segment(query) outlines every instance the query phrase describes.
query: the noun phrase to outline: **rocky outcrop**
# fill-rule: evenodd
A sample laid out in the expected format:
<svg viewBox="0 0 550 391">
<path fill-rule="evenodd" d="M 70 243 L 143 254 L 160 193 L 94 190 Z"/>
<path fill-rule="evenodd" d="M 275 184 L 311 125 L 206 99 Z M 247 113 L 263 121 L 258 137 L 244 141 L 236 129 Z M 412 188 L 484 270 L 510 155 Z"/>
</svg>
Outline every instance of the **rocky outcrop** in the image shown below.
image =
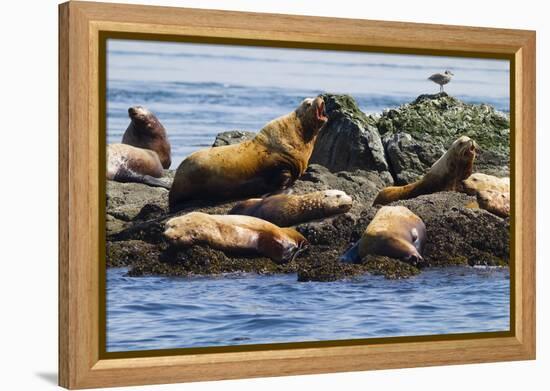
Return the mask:
<svg viewBox="0 0 550 391">
<path fill-rule="evenodd" d="M 106 203 L 107 221 L 107 235 L 112 235 L 120 232 L 128 227 L 128 223 L 135 220 L 140 219 L 139 214 L 146 205 L 155 205 L 165 211 L 167 210 L 168 190 L 158 187 L 153 187 L 139 183 L 122 183 L 111 181 L 107 181 L 106 193 L 107 195 Z"/>
<path fill-rule="evenodd" d="M 427 231 L 427 240 L 423 255 L 427 266 L 442 266 L 458 264 L 500 266 L 508 264 L 510 249 L 510 220 L 501 218 L 486 211 L 472 206 L 475 202 L 475 198 L 462 193 L 452 192 L 440 192 L 394 203 L 405 206 L 420 217 L 424 221 Z"/>
<path fill-rule="evenodd" d="M 184 276 L 241 272 L 270 273 L 296 273 L 299 281 L 328 281 L 353 278 L 364 273 L 381 274 L 388 278 L 406 278 L 419 273 L 421 269 L 395 259 L 369 255 L 357 264 L 342 264 L 340 256 L 359 239 L 379 208 L 371 204 L 378 192 L 392 182 L 384 158 L 389 160 L 397 182 L 409 182 L 424 173 L 458 135 L 467 134 L 479 143 L 486 158 L 476 165 L 479 171 L 495 170 L 501 174 L 508 163 L 505 145 L 507 117 L 489 108 L 464 104 L 444 94 L 422 97 L 409 105 L 385 112 L 378 121 L 361 113 L 351 98 L 346 96 L 327 96 L 327 110 L 331 116 L 330 132 L 319 138 L 314 154 L 326 165 L 311 163 L 305 173 L 289 190 L 296 194 L 332 189 L 340 189 L 353 197 L 353 206 L 347 213 L 294 226 L 309 240 L 310 246 L 291 263 L 279 265 L 264 257 L 246 257 L 199 246 L 175 250 L 163 237 L 164 223 L 174 215 L 168 212 L 166 190 L 137 183 L 107 182 L 107 266 L 128 266 L 132 276 L 156 274 Z M 405 206 L 424 220 L 427 230 L 427 240 L 423 254 L 425 262 L 422 267 L 457 265 L 508 265 L 510 249 L 510 221 L 475 207 L 475 197 L 455 192 L 440 192 L 394 203 Z M 177 215 L 197 211 L 213 214 L 225 214 L 235 205 L 236 201 L 213 204 L 197 202 L 187 204 Z M 216 138 L 217 145 L 225 145 L 253 137 L 254 133 L 228 132 Z M 421 129 L 431 123 L 431 135 L 424 135 Z M 382 143 L 375 125 L 381 128 L 385 150 L 380 150 Z M 496 135 L 477 135 L 483 129 L 494 131 Z M 465 129 L 464 121 L 474 124 L 474 131 Z M 175 171 L 166 171 L 166 180 L 172 180 Z M 421 121 L 421 128 L 414 128 L 414 121 Z M 341 162 L 336 156 L 344 156 Z"/>
<path fill-rule="evenodd" d="M 383 137 L 383 142 L 385 146 L 387 158 L 391 165 L 392 174 L 394 175 L 395 184 L 400 185 L 411 183 L 421 178 L 429 169 L 437 159 L 446 152 L 446 148 L 440 145 L 414 139 L 409 133 L 403 132 L 402 133 L 388 134 Z"/>
<path fill-rule="evenodd" d="M 394 109 L 385 110 L 376 123 L 384 144 L 388 161 L 396 183 L 401 184 L 410 183 L 422 176 L 459 136 L 466 135 L 475 140 L 480 149 L 475 165 L 474 171 L 499 176 L 509 176 L 509 159 L 510 125 L 508 116 L 487 105 L 475 105 L 465 103 L 444 93 L 430 95 L 421 95 L 413 102 Z"/>
<path fill-rule="evenodd" d="M 310 162 L 322 165 L 333 172 L 361 170 L 374 172 L 388 185 L 393 183 L 393 179 L 390 173 L 388 164 L 385 157 L 384 149 L 380 135 L 376 126 L 376 120 L 364 114 L 359 108 L 353 98 L 347 95 L 336 95 L 326 94 L 324 97 L 326 110 L 329 120 L 319 133 Z"/>
<path fill-rule="evenodd" d="M 253 139 L 256 135 L 256 133 L 248 131 L 232 130 L 234 131 L 229 131 L 223 132 L 218 134 L 212 146 L 215 147 L 236 144 L 244 141 Z"/>
<path fill-rule="evenodd" d="M 172 215 L 164 214 L 145 220 L 134 218 L 123 231 L 108 236 L 107 259 L 108 266 L 130 266 L 130 274 L 134 276 L 156 274 L 186 276 L 235 272 L 278 273 L 298 273 L 299 281 L 328 281 L 356 276 L 363 273 L 382 274 L 389 278 L 403 278 L 415 275 L 419 272 L 417 268 L 402 262 L 384 257 L 369 256 L 357 265 L 342 264 L 339 259 L 349 246 L 357 241 L 376 213 L 379 207 L 371 206 L 367 193 L 363 198 L 357 198 L 352 209 L 347 213 L 326 219 L 300 224 L 294 227 L 308 239 L 311 245 L 290 264 L 279 265 L 264 257 L 245 257 L 199 246 L 186 249 L 173 249 L 165 240 L 162 234 L 165 223 Z M 506 265 L 509 260 L 509 219 L 503 219 L 481 209 L 469 209 L 475 197 L 455 192 L 442 192 L 395 203 L 406 206 L 423 219 L 426 225 L 428 239 L 424 252 L 425 266 L 468 265 Z M 331 188 L 330 183 L 340 183 L 341 187 L 350 189 L 358 185 L 350 174 L 349 179 L 334 175 L 326 170 L 312 170 L 318 180 L 314 183 L 306 179 L 296 182 L 294 189 L 297 193 Z M 233 206 L 234 202 L 215 205 L 191 206 L 179 214 L 197 210 L 215 214 L 227 213 Z M 158 204 L 146 204 L 143 209 L 165 208 L 163 200 Z M 133 184 L 139 193 L 138 184 Z"/>
</svg>

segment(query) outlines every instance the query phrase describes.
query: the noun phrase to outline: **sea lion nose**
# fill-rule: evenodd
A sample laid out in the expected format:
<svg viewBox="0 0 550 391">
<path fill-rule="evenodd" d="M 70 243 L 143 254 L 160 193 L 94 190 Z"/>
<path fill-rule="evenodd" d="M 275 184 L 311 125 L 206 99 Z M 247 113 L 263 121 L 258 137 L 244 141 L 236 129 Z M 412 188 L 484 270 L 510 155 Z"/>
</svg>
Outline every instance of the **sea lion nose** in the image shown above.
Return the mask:
<svg viewBox="0 0 550 391">
<path fill-rule="evenodd" d="M 173 239 L 174 235 L 174 231 L 172 227 L 168 228 L 163 232 L 164 236 L 170 239 Z"/>
</svg>

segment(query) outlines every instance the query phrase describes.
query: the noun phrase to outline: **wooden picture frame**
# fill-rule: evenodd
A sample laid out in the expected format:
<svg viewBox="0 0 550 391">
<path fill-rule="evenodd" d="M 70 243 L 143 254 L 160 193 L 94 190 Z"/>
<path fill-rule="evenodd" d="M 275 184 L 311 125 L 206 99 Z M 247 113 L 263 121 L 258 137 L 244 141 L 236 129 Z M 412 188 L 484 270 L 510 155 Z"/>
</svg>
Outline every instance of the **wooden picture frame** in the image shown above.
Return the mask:
<svg viewBox="0 0 550 391">
<path fill-rule="evenodd" d="M 81 2 L 71 2 L 59 5 L 59 384 L 70 389 L 304 374 L 531 359 L 535 357 L 535 32 L 530 31 L 266 14 Z M 363 344 L 336 344 L 320 346 L 298 346 L 225 352 L 219 351 L 180 355 L 110 358 L 102 358 L 100 328 L 104 321 L 99 306 L 106 283 L 99 278 L 104 241 L 98 212 L 104 205 L 100 193 L 103 187 L 105 151 L 100 148 L 100 114 L 99 84 L 102 77 L 100 47 L 104 32 L 149 36 L 155 35 L 174 40 L 189 38 L 202 42 L 215 42 L 231 40 L 268 46 L 339 47 L 351 50 L 505 58 L 510 60 L 514 93 L 511 97 L 512 161 L 514 169 L 512 253 L 514 262 L 510 264 L 512 307 L 510 332 L 488 337 L 468 338 L 382 339 Z"/>
</svg>

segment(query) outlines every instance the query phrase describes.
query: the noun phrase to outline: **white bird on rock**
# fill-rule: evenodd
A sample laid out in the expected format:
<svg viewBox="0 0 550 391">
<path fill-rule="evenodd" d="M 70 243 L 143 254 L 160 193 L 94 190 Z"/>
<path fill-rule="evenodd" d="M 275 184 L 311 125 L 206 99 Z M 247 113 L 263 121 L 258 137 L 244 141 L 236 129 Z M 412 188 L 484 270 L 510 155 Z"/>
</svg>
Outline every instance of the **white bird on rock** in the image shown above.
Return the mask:
<svg viewBox="0 0 550 391">
<path fill-rule="evenodd" d="M 454 75 L 451 71 L 447 70 L 443 73 L 438 73 L 431 75 L 428 79 L 440 85 L 440 92 L 444 92 L 444 88 L 443 87 L 444 85 L 449 83 Z"/>
</svg>

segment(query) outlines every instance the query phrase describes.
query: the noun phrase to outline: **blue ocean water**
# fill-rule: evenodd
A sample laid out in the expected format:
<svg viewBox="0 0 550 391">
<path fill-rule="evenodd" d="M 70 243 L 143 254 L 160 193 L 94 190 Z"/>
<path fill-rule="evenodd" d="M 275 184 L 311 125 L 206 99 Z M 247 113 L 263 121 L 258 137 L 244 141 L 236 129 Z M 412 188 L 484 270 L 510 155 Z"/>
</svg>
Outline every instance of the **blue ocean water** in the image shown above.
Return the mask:
<svg viewBox="0 0 550 391">
<path fill-rule="evenodd" d="M 127 269 L 109 269 L 107 275 L 107 351 L 122 351 L 289 342 L 350 339 L 376 337 L 426 335 L 493 331 L 509 330 L 509 274 L 507 268 L 457 268 L 428 269 L 416 277 L 404 280 L 387 280 L 382 277 L 366 275 L 353 280 L 321 283 L 314 282 L 298 283 L 294 274 L 266 276 L 251 274 L 188 278 L 150 277 L 126 277 Z"/>
<path fill-rule="evenodd" d="M 453 81 L 445 87 L 448 93 L 470 103 L 488 103 L 503 111 L 509 111 L 509 61 L 500 60 L 342 52 L 336 51 L 270 48 L 112 40 L 108 42 L 107 67 L 107 131 L 109 143 L 119 142 L 129 122 L 127 108 L 134 105 L 143 105 L 155 113 L 167 129 L 173 149 L 173 169 L 194 150 L 211 145 L 217 133 L 234 129 L 257 131 L 267 122 L 291 111 L 305 98 L 326 92 L 351 94 L 357 101 L 361 109 L 368 113 L 380 113 L 384 109 L 410 102 L 421 94 L 438 92 L 439 86 L 426 79 L 431 74 L 449 69 L 455 74 Z"/>
<path fill-rule="evenodd" d="M 107 285 L 107 342 L 109 351 L 117 351 L 264 343 L 508 330 L 509 326 L 509 279 L 507 269 L 430 269 L 409 280 L 391 281 L 378 277 L 366 276 L 357 280 L 326 283 L 297 283 L 295 275 L 260 276 L 246 275 L 184 279 L 160 277 L 129 278 L 125 269 L 109 269 Z M 509 62 L 497 60 L 285 49 L 112 40 L 108 42 L 107 67 L 107 135 L 109 143 L 120 142 L 128 123 L 127 109 L 131 106 L 142 105 L 152 110 L 166 127 L 172 145 L 174 169 L 192 151 L 211 145 L 217 133 L 235 129 L 257 131 L 267 122 L 294 109 L 302 99 L 326 92 L 351 94 L 365 113 L 374 113 L 412 101 L 420 94 L 438 92 L 439 87 L 426 79 L 429 75 L 448 69 L 454 72 L 456 78 L 445 88 L 448 93 L 470 103 L 488 103 L 503 111 L 509 111 Z"/>
</svg>

